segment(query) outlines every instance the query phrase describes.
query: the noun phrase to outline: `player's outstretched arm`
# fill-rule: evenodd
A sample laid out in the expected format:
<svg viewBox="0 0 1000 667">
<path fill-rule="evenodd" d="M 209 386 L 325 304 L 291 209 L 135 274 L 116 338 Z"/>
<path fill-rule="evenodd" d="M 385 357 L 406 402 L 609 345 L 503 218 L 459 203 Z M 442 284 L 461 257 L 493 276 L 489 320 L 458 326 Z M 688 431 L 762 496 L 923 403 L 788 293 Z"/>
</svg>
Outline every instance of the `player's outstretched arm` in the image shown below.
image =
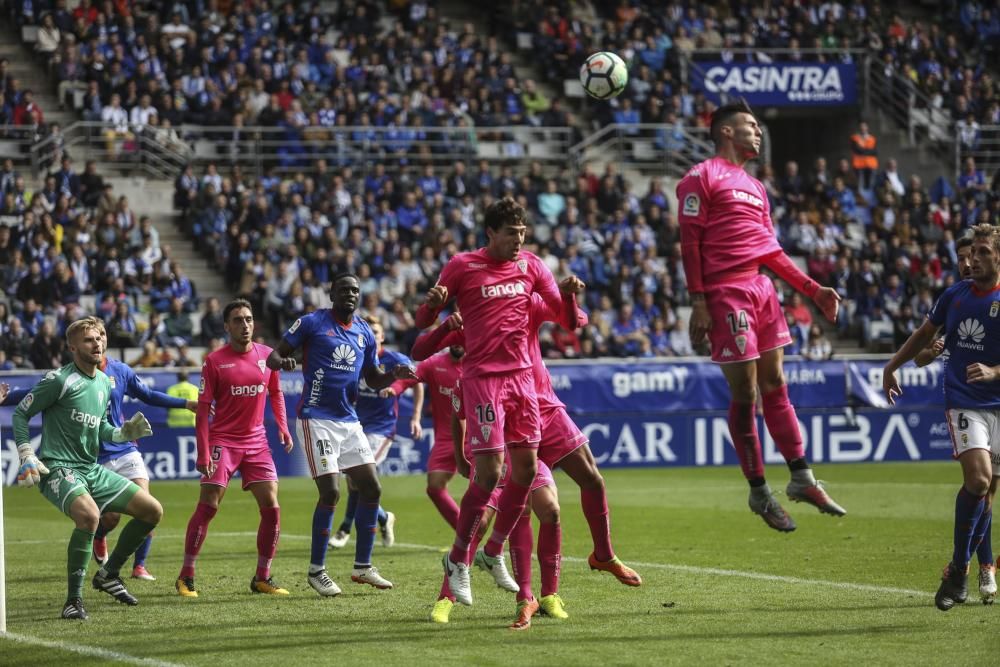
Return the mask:
<svg viewBox="0 0 1000 667">
<path fill-rule="evenodd" d="M 126 395 L 153 406 L 168 408 L 196 410 L 196 402 L 179 397 L 171 396 L 163 392 L 156 391 L 149 388 L 134 372 L 130 372 L 127 381 Z"/>
<path fill-rule="evenodd" d="M 447 318 L 444 323 L 430 331 L 420 334 L 415 341 L 410 356 L 416 361 L 423 361 L 442 349 L 454 345 L 464 345 L 464 332 L 462 328 L 461 314 L 456 312 Z"/>
<path fill-rule="evenodd" d="M 438 283 L 428 291 L 425 302 L 418 307 L 414 317 L 416 327 L 422 330 L 431 326 L 436 320 L 441 310 L 447 303 L 449 299 L 449 293 L 447 287 Z"/>
<path fill-rule="evenodd" d="M 294 352 L 294 348 L 286 340 L 282 339 L 269 355 L 266 361 L 266 366 L 272 370 L 280 371 L 282 370 L 289 371 L 294 370 L 296 366 L 296 362 L 293 356 Z"/>
<path fill-rule="evenodd" d="M 284 397 L 280 384 L 280 377 L 278 373 L 272 373 L 269 384 L 269 398 L 272 409 L 279 432 L 279 437 L 286 453 L 290 453 L 294 446 L 294 441 L 289 431 L 285 401 Z"/>
<path fill-rule="evenodd" d="M 937 333 L 939 327 L 928 319 L 912 334 L 886 365 L 883 370 L 883 392 L 890 406 L 895 404 L 895 398 L 901 395 L 902 391 L 895 376 L 895 371 L 912 359 L 932 342 Z"/>
<path fill-rule="evenodd" d="M 941 355 L 944 350 L 944 338 L 940 337 L 934 341 L 928 346 L 921 350 L 914 358 L 914 363 L 919 367 L 925 366 Z"/>
</svg>

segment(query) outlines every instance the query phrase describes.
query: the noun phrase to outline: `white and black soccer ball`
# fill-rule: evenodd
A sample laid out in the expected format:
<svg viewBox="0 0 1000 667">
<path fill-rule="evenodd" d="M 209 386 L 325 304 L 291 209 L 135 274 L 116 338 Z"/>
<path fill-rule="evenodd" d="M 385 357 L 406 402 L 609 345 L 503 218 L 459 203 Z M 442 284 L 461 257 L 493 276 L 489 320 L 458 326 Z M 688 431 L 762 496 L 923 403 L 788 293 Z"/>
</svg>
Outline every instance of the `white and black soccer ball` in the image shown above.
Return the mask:
<svg viewBox="0 0 1000 667">
<path fill-rule="evenodd" d="M 615 97 L 624 90 L 628 82 L 628 72 L 626 64 L 616 53 L 602 51 L 590 55 L 582 65 L 580 71 L 580 81 L 587 94 L 597 99 L 606 100 Z"/>
</svg>

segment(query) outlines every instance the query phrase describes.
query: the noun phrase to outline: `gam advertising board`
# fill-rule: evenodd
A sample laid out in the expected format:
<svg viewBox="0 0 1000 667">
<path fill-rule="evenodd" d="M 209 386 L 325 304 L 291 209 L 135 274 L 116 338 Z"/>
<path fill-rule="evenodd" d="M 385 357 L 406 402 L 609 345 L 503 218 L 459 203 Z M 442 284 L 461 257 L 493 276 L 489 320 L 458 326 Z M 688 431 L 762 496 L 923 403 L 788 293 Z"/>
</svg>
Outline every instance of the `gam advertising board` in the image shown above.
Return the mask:
<svg viewBox="0 0 1000 667">
<path fill-rule="evenodd" d="M 583 430 L 599 463 L 607 467 L 707 466 L 737 464 L 727 427 L 728 392 L 719 368 L 711 363 L 652 360 L 639 365 L 626 363 L 560 363 L 550 366 L 554 384 L 578 425 Z M 900 372 L 904 395 L 893 409 L 884 409 L 879 399 L 883 361 L 839 361 L 817 362 L 787 360 L 786 375 L 810 461 L 840 463 L 890 461 L 946 460 L 951 457 L 951 445 L 941 403 L 942 367 L 937 361 L 922 369 L 909 367 Z M 167 428 L 165 410 L 126 400 L 126 415 L 141 408 L 153 425 L 155 435 L 141 441 L 140 447 L 153 479 L 187 479 L 197 477 L 194 428 Z M 425 437 L 418 441 L 404 436 L 413 407 L 406 394 L 400 404 L 400 433 L 381 472 L 388 475 L 424 473 L 433 438 L 431 417 L 424 417 Z M 13 405 L 0 407 L 0 463 L 0 478 L 8 485 L 15 481 L 18 458 L 10 427 Z M 273 450 L 280 476 L 309 474 L 299 442 L 289 455 L 276 446 Z M 282 385 L 291 419 L 304 385 L 300 372 L 283 375 Z M 139 373 L 148 386 L 162 391 L 175 382 L 175 374 L 162 370 Z M 779 464 L 782 460 L 761 419 L 758 424 L 763 441 L 766 462 Z M 38 374 L 3 376 L 13 388 L 29 388 L 40 378 Z M 37 416 L 30 427 L 34 445 L 39 445 L 41 420 Z M 269 407 L 266 422 L 271 442 L 278 442 Z M 197 385 L 200 379 L 194 372 L 190 380 Z"/>
</svg>

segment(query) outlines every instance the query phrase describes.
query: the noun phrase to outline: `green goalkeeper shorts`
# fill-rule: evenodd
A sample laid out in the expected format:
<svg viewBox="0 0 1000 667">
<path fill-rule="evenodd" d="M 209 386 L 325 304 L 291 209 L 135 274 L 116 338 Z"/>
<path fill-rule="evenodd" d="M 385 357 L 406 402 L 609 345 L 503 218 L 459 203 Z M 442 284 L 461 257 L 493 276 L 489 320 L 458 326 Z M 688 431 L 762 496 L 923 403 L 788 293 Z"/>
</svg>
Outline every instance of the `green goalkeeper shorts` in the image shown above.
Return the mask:
<svg viewBox="0 0 1000 667">
<path fill-rule="evenodd" d="M 100 512 L 123 512 L 134 495 L 139 491 L 139 487 L 129 480 L 97 464 L 85 468 L 57 467 L 41 479 L 40 486 L 42 495 L 68 517 L 73 501 L 78 497 L 85 494 L 90 495 L 98 506 Z"/>
</svg>

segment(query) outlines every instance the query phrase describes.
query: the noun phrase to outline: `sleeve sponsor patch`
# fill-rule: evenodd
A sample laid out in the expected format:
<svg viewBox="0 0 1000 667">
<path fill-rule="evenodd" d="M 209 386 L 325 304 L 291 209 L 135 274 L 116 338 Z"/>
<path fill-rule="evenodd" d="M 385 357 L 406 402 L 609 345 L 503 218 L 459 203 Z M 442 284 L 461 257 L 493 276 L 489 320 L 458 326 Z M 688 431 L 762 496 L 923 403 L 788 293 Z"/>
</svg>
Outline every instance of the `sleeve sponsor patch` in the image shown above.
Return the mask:
<svg viewBox="0 0 1000 667">
<path fill-rule="evenodd" d="M 684 215 L 693 216 L 697 216 L 700 211 L 700 199 L 696 194 L 690 193 L 684 199 L 682 209 Z"/>
</svg>

